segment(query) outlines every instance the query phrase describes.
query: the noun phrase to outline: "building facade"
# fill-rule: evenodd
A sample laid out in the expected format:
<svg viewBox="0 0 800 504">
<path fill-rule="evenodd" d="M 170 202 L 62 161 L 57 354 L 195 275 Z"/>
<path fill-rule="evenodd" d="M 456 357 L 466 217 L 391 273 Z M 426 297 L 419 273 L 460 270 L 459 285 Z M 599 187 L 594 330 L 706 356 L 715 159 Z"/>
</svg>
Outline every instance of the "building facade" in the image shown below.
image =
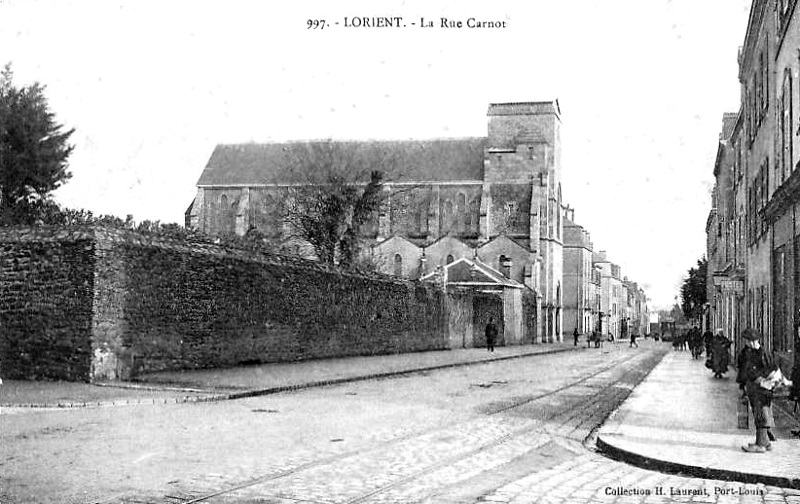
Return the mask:
<svg viewBox="0 0 800 504">
<path fill-rule="evenodd" d="M 706 281 L 707 297 L 710 310 L 706 326 L 713 331 L 720 327 L 730 337 L 736 341 L 743 328 L 743 321 L 740 316 L 743 312 L 745 275 L 741 251 L 737 251 L 739 227 L 740 221 L 737 216 L 737 205 L 735 149 L 732 140 L 740 116 L 736 113 L 725 113 L 723 118 L 714 169 L 715 184 L 712 193 L 712 207 L 706 223 L 708 268 Z"/>
<path fill-rule="evenodd" d="M 416 280 L 461 258 L 480 261 L 536 293 L 535 341 L 551 342 L 563 338 L 563 225 L 561 185 L 561 114 L 558 101 L 490 104 L 488 111 L 488 136 L 479 138 L 335 143 L 349 146 L 363 166 L 376 159 L 375 168 L 401 175 L 384 184 L 385 203 L 370 225 L 361 230 L 367 251 L 384 272 Z M 253 228 L 272 238 L 287 233 L 279 206 L 293 181 L 285 176 L 289 143 L 217 145 L 197 185 L 197 194 L 186 215 L 187 225 L 211 235 L 230 233 L 242 234 Z M 390 162 L 393 166 L 381 166 L 379 162 Z"/>
<path fill-rule="evenodd" d="M 623 298 L 623 287 L 620 266 L 609 261 L 605 250 L 593 254 L 593 265 L 599 269 L 600 283 L 600 310 L 598 314 L 598 330 L 603 334 L 612 336 L 616 339 L 621 337 L 621 322 L 624 318 L 623 311 L 623 306 L 627 304 L 627 300 Z"/>
<path fill-rule="evenodd" d="M 773 351 L 785 367 L 789 366 L 800 349 L 796 328 L 800 323 L 800 224 L 797 219 L 800 208 L 800 88 L 800 12 L 797 0 L 753 0 L 739 57 L 740 109 L 729 138 L 721 145 L 715 168 L 716 186 L 713 197 L 713 207 L 707 223 L 709 268 L 714 263 L 709 290 L 710 318 L 736 337 L 744 327 L 751 327 L 763 334 L 766 347 Z"/>
<path fill-rule="evenodd" d="M 595 328 L 597 313 L 595 302 L 596 293 L 592 280 L 594 270 L 592 261 L 593 247 L 589 231 L 574 222 L 574 209 L 568 208 L 565 210 L 564 227 L 564 250 L 563 254 L 564 296 L 564 333 L 569 337 L 577 327 L 579 334 L 588 334 Z"/>
</svg>

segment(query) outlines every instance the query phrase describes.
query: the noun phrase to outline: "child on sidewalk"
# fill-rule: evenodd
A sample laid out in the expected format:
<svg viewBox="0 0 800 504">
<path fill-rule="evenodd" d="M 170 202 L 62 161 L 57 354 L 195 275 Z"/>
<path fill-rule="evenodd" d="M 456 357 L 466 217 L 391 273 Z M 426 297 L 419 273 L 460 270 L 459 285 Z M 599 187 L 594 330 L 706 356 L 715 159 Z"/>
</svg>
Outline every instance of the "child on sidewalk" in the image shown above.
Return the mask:
<svg viewBox="0 0 800 504">
<path fill-rule="evenodd" d="M 741 447 L 747 453 L 763 453 L 772 449 L 770 440 L 774 438 L 770 430 L 775 426 L 772 410 L 773 391 L 760 386 L 761 379 L 767 377 L 776 367 L 770 355 L 760 344 L 760 335 L 755 331 L 748 328 L 742 334 L 746 346 L 742 349 L 737 358 L 737 364 L 738 372 L 736 381 L 749 402 L 753 414 L 756 431 L 756 442 Z"/>
</svg>

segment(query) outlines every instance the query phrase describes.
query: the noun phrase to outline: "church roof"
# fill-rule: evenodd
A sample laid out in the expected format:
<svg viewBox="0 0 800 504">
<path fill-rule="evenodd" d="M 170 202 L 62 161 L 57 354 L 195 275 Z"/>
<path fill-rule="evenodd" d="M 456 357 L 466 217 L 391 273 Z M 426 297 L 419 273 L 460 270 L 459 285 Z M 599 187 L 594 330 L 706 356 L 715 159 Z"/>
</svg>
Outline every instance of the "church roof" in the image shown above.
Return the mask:
<svg viewBox="0 0 800 504">
<path fill-rule="evenodd" d="M 345 149 L 356 163 L 373 169 L 382 169 L 391 181 L 452 181 L 474 181 L 483 179 L 483 161 L 487 138 L 483 137 L 421 140 L 316 141 L 302 141 L 275 143 L 220 144 L 216 146 L 198 182 L 197 186 L 280 184 L 293 182 L 287 174 L 287 167 L 297 163 L 297 150 L 307 145 L 320 146 L 329 143 L 336 148 Z"/>
</svg>

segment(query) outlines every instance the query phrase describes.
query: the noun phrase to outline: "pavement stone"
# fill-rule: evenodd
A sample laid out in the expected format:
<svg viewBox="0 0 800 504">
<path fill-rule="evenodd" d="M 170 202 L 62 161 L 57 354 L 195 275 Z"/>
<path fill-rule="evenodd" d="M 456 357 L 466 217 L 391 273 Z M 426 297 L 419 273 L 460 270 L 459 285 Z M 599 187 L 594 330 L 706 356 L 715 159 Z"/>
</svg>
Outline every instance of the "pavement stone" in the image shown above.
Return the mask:
<svg viewBox="0 0 800 504">
<path fill-rule="evenodd" d="M 736 409 L 740 394 L 732 370 L 725 379 L 715 379 L 704 366 L 702 360 L 694 360 L 688 352 L 671 352 L 665 357 L 612 415 L 600 430 L 597 443 L 599 448 L 608 454 L 634 464 L 674 472 L 680 470 L 699 476 L 778 485 L 782 487 L 800 488 L 800 440 L 789 433 L 789 426 L 797 427 L 798 419 L 782 417 L 778 422 L 779 428 L 775 430 L 778 439 L 772 451 L 765 454 L 745 454 L 740 447 L 754 440 L 751 417 L 751 430 L 742 430 L 737 428 Z M 775 408 L 776 417 L 784 414 Z"/>
</svg>

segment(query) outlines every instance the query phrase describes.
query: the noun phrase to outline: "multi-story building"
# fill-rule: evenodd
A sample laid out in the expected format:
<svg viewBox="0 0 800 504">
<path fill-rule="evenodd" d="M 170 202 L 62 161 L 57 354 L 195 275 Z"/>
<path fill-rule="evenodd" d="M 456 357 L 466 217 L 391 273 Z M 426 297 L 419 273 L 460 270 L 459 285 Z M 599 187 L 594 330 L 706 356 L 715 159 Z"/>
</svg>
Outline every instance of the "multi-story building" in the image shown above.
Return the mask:
<svg viewBox="0 0 800 504">
<path fill-rule="evenodd" d="M 646 295 L 636 282 L 628 280 L 626 276 L 623 280 L 623 285 L 627 292 L 626 325 L 627 336 L 634 334 L 638 336 L 643 336 L 649 333 L 649 316 L 647 312 Z"/>
<path fill-rule="evenodd" d="M 764 218 L 764 210 L 770 197 L 770 189 L 775 183 L 773 147 L 774 123 L 773 103 L 775 93 L 771 90 L 774 83 L 774 47 L 775 25 L 770 6 L 774 0 L 755 0 L 752 5 L 744 44 L 739 57 L 739 78 L 742 90 L 743 126 L 741 132 L 744 136 L 745 180 L 747 187 L 747 202 L 748 230 L 746 239 L 748 260 L 746 271 L 746 294 L 749 311 L 749 325 L 764 335 L 770 336 L 771 296 L 770 273 L 770 228 Z"/>
<path fill-rule="evenodd" d="M 592 283 L 593 268 L 592 259 L 593 247 L 589 232 L 581 226 L 574 223 L 574 209 L 568 207 L 565 211 L 564 224 L 564 250 L 563 255 L 564 295 L 563 299 L 564 309 L 564 334 L 571 335 L 576 327 L 580 334 L 590 333 L 595 327 L 596 311 L 594 306 L 595 298 L 595 290 Z"/>
<path fill-rule="evenodd" d="M 723 118 L 714 170 L 715 184 L 712 193 L 712 207 L 707 220 L 707 256 L 708 264 L 706 285 L 709 310 L 706 326 L 712 330 L 720 327 L 728 337 L 736 339 L 741 331 L 740 321 L 737 316 L 743 303 L 744 293 L 744 270 L 736 266 L 736 247 L 737 225 L 735 181 L 736 180 L 734 146 L 731 140 L 738 118 L 738 113 L 725 113 Z"/>
<path fill-rule="evenodd" d="M 537 300 L 535 341 L 552 341 L 562 339 L 563 237 L 561 182 L 561 113 L 557 101 L 490 104 L 488 111 L 488 136 L 475 138 L 395 141 L 342 142 L 364 166 L 374 159 L 393 165 L 373 167 L 399 175 L 384 184 L 385 204 L 370 226 L 361 229 L 367 252 L 379 258 L 385 272 L 411 278 L 421 277 L 460 258 L 477 259 L 534 291 Z M 208 234 L 243 233 L 253 228 L 272 238 L 286 232 L 279 207 L 295 180 L 281 179 L 287 165 L 286 153 L 293 143 L 217 145 L 197 184 L 197 194 L 187 213 L 187 224 Z"/>
<path fill-rule="evenodd" d="M 735 122 L 727 118 L 723 128 L 723 137 L 730 130 L 730 138 L 722 139 L 715 169 L 717 183 L 713 198 L 713 208 L 707 223 L 710 277 L 709 288 L 712 322 L 726 328 L 735 337 L 747 326 L 764 334 L 765 345 L 787 367 L 800 349 L 796 328 L 800 323 L 800 225 L 797 218 L 800 213 L 800 76 L 800 11 L 797 0 L 753 0 L 743 43 L 739 53 L 740 110 Z"/>
<path fill-rule="evenodd" d="M 604 334 L 611 334 L 615 339 L 620 337 L 621 321 L 623 317 L 623 297 L 621 273 L 621 268 L 607 259 L 606 251 L 599 251 L 593 255 L 593 264 L 600 270 L 600 296 L 601 302 L 598 316 L 600 331 Z"/>
<path fill-rule="evenodd" d="M 786 368 L 800 349 L 800 340 L 794 328 L 800 325 L 800 224 L 797 217 L 800 213 L 800 92 L 800 11 L 797 0 L 774 0 L 764 5 L 765 28 L 764 52 L 768 60 L 766 75 L 763 79 L 766 90 L 767 112 L 771 122 L 763 133 L 763 149 L 756 150 L 755 155 L 762 154 L 768 158 L 762 164 L 771 168 L 772 178 L 765 184 L 770 194 L 764 207 L 761 225 L 767 227 L 766 257 L 759 255 L 759 259 L 768 259 L 754 269 L 771 276 L 772 310 L 762 310 L 771 335 L 769 344 Z M 748 52 L 751 30 L 748 26 L 748 38 L 745 43 L 745 55 L 740 65 L 752 74 L 753 56 Z M 757 9 L 762 2 L 754 2 L 753 10 Z"/>
</svg>

